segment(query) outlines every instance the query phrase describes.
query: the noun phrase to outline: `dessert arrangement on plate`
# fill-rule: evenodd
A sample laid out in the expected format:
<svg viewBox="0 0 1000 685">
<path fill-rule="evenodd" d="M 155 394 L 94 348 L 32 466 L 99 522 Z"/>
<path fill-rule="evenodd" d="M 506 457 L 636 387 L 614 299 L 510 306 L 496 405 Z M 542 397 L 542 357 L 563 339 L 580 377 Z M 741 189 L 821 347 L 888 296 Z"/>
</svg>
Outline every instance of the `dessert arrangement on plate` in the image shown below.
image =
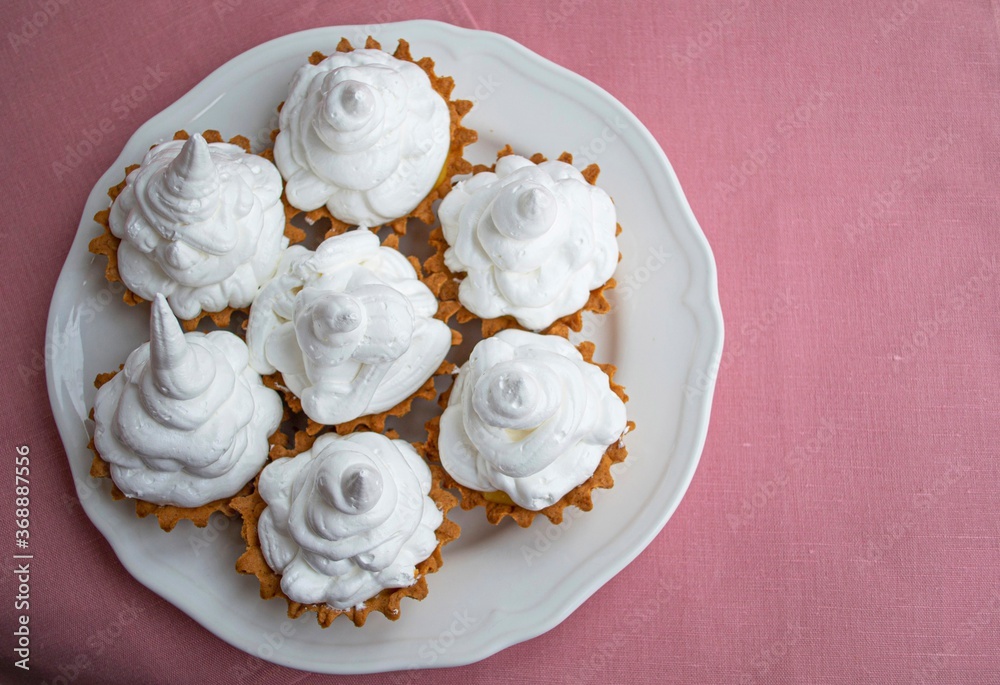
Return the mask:
<svg viewBox="0 0 1000 685">
<path fill-rule="evenodd" d="M 581 330 L 584 312 L 603 315 L 619 258 L 616 206 L 597 183 L 598 165 L 577 169 L 571 155 L 525 157 L 513 139 L 490 167 L 470 164 L 463 155 L 478 135 L 461 123 L 473 103 L 451 98 L 454 81 L 436 74 L 431 58 L 414 59 L 403 39 L 391 55 L 370 37 L 363 49 L 342 40 L 330 56 L 315 52 L 296 72 L 281 103 L 272 147 L 256 155 L 240 134 L 225 141 L 220 131 L 180 131 L 139 158 L 108 193 L 112 203 L 94 218 L 104 230 L 89 243 L 91 252 L 107 257 L 106 278 L 124 286 L 127 305 L 148 303 L 149 339 L 95 379 L 92 477 L 111 479 L 111 497 L 132 501 L 139 517 L 154 515 L 165 532 L 184 520 L 205 527 L 213 514 L 240 518 L 246 549 L 233 570 L 259 579 L 261 598 L 284 598 L 291 618 L 313 611 L 323 628 L 342 615 L 361 627 L 373 611 L 397 620 L 403 598 L 424 599 L 427 575 L 443 568 L 448 545 L 461 534 L 449 510 L 481 508 L 492 525 L 508 517 L 526 529 L 538 514 L 559 525 L 568 505 L 589 512 L 594 489 L 613 487 L 612 466 L 627 457 L 623 438 L 635 425 L 627 419 L 625 389 L 614 381 L 615 367 L 597 362 L 593 343 L 569 339 Z M 435 403 L 436 411 L 415 443 L 402 439 L 386 422 L 408 416 L 415 402 Z M 424 261 L 400 247 L 403 236 L 426 247 Z"/>
</svg>

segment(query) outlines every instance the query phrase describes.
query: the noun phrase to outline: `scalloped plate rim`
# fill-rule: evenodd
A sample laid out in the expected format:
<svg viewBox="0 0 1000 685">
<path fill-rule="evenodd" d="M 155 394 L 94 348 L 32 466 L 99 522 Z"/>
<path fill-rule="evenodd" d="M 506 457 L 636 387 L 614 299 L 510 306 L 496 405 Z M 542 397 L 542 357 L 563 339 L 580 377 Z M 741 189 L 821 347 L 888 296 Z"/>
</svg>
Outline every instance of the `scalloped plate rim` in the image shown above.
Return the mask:
<svg viewBox="0 0 1000 685">
<path fill-rule="evenodd" d="M 486 31 L 468 29 L 432 20 L 415 20 L 374 26 L 378 31 L 400 33 L 422 28 L 492 42 L 501 53 L 510 49 L 557 79 L 567 80 L 625 116 L 652 156 L 684 218 L 687 230 L 686 256 L 693 260 L 691 277 L 682 300 L 693 315 L 705 344 L 699 348 L 701 363 L 691 365 L 689 381 L 699 374 L 707 380 L 688 430 L 690 450 L 678 489 L 651 526 L 644 529 L 631 543 L 627 552 L 604 565 L 603 572 L 588 578 L 561 603 L 504 631 L 494 631 L 491 638 L 463 650 L 448 650 L 432 667 L 464 665 L 482 660 L 506 648 L 545 633 L 560 624 L 587 599 L 642 552 L 666 524 L 678 506 L 695 473 L 706 438 L 716 375 L 705 371 L 717 370 L 723 342 L 723 326 L 715 263 L 710 246 L 693 215 L 669 161 L 652 135 L 626 107 L 603 89 L 578 74 L 548 60 L 506 36 Z M 333 32 L 347 33 L 362 26 L 332 26 L 313 28 L 272 39 L 234 57 L 208 75 L 183 96 L 139 127 L 88 197 L 87 204 L 108 185 L 126 162 L 128 148 L 138 139 L 148 139 L 150 130 L 165 131 L 158 122 L 197 107 L 197 103 L 208 99 L 207 109 L 214 103 L 211 92 L 216 81 L 224 81 L 228 73 L 291 42 L 307 44 L 314 37 Z M 247 651 L 223 622 L 205 621 L 191 597 L 163 587 L 142 565 L 147 559 L 138 557 L 90 504 L 77 481 L 77 492 L 89 517 L 110 544 L 123 565 L 135 579 L 188 614 L 209 631 L 237 648 Z M 65 280 L 69 280 L 70 261 L 91 222 L 85 211 L 54 291 L 46 328 L 46 346 L 52 341 L 62 308 L 58 305 L 69 297 Z M 425 666 L 422 664 L 380 664 L 324 663 L 305 664 L 283 657 L 280 651 L 270 660 L 281 665 L 325 673 L 356 674 Z M 70 420 L 57 405 L 58 387 L 47 362 L 46 383 L 60 436 L 66 445 Z"/>
</svg>

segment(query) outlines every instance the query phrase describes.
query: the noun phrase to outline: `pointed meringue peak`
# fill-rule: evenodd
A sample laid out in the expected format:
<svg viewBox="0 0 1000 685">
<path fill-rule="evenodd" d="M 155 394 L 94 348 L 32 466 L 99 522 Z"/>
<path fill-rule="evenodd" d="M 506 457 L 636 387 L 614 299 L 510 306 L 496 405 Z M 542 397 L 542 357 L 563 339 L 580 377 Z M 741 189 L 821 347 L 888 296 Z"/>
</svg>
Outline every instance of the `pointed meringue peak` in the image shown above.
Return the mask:
<svg viewBox="0 0 1000 685">
<path fill-rule="evenodd" d="M 372 509 L 382 496 L 383 488 L 382 476 L 376 464 L 366 455 L 348 448 L 342 448 L 328 454 L 326 459 L 319 465 L 316 484 L 326 502 L 341 512 L 349 515 L 362 514 Z"/>
<path fill-rule="evenodd" d="M 221 181 L 218 169 L 212 157 L 208 144 L 201 135 L 195 134 L 185 142 L 177 156 L 168 163 L 163 172 L 163 201 L 175 211 L 192 214 L 197 217 L 206 212 L 211 213 L 217 203 L 210 200 L 221 192 Z"/>
<path fill-rule="evenodd" d="M 521 184 L 511 184 L 501 189 L 491 209 L 491 215 L 499 231 L 507 237 L 517 240 L 532 240 L 545 234 L 554 224 L 558 211 L 558 201 L 553 192 L 541 185 L 533 182 L 528 182 Z"/>
<path fill-rule="evenodd" d="M 370 465 L 360 464 L 345 470 L 341 482 L 344 498 L 354 512 L 361 513 L 368 511 L 377 503 L 382 493 L 382 480 L 380 472 Z"/>
<path fill-rule="evenodd" d="M 208 144 L 200 134 L 195 134 L 184 143 L 178 155 L 168 164 L 166 172 L 166 181 L 170 190 L 176 192 L 180 189 L 181 184 L 202 184 L 218 182 L 218 172 L 215 164 L 212 159 Z"/>
<path fill-rule="evenodd" d="M 194 347 L 188 343 L 178 321 L 174 316 L 166 299 L 162 294 L 157 294 L 152 306 L 150 326 L 150 367 L 157 390 L 166 396 L 177 399 L 189 399 L 197 396 L 206 389 L 214 377 L 214 373 L 209 352 L 200 346 Z"/>
<path fill-rule="evenodd" d="M 323 115 L 327 122 L 339 131 L 352 131 L 360 129 L 371 120 L 376 108 L 376 96 L 374 90 L 368 85 L 362 82 L 354 80 L 345 80 L 337 82 L 326 92 L 323 104 Z M 338 78 L 337 72 L 332 72 L 327 80 L 334 80 Z"/>
</svg>

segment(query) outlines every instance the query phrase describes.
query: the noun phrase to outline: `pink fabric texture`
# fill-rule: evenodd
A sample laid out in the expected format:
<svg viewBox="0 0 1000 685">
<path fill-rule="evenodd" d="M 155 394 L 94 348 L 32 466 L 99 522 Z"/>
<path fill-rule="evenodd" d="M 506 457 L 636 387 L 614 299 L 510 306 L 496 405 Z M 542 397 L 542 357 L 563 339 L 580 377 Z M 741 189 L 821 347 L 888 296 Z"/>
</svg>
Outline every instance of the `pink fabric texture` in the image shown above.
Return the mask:
<svg viewBox="0 0 1000 685">
<path fill-rule="evenodd" d="M 27 677 L 12 665 L 14 573 L 2 574 L 0 681 L 57 683 L 522 683 L 526 682 L 741 683 L 1000 683 L 1000 327 L 998 323 L 1000 130 L 1000 5 L 994 0 L 769 3 L 750 0 L 598 2 L 252 1 L 9 0 L 0 6 L 5 181 L 1 201 L 3 392 L 0 404 L 6 468 L 0 538 L 7 560 L 14 545 L 14 448 L 26 443 L 32 450 L 32 670 Z M 136 128 L 224 62 L 267 39 L 314 26 L 394 21 L 427 17 L 504 34 L 609 90 L 642 120 L 665 149 L 716 255 L 727 336 L 708 441 L 692 486 L 672 520 L 642 555 L 553 631 L 474 665 L 456 669 L 344 678 L 314 676 L 257 660 L 227 645 L 131 578 L 81 511 L 44 388 L 44 330 L 48 303 L 88 194 Z M 55 173 L 67 149 L 105 118 L 112 122 L 70 173 Z M 669 588 L 668 599 L 648 608 L 658 582 Z"/>
</svg>

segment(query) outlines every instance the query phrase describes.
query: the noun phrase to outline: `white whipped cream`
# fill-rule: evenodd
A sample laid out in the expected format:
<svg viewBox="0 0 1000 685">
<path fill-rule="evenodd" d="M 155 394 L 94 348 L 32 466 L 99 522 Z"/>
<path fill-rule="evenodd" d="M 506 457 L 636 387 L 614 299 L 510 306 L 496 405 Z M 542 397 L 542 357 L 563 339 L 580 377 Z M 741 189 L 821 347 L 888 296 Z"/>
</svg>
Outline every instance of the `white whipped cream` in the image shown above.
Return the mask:
<svg viewBox="0 0 1000 685">
<path fill-rule="evenodd" d="M 237 336 L 225 331 L 183 333 L 165 299 L 159 294 L 152 303 L 150 342 L 141 345 L 129 355 L 123 370 L 98 389 L 95 401 L 95 447 L 102 458 L 110 464 L 112 480 L 128 496 L 157 504 L 196 507 L 233 495 L 254 478 L 269 458 L 269 436 L 277 429 L 284 411 L 278 394 L 264 386 L 259 375 L 249 367 L 248 348 Z"/>
<path fill-rule="evenodd" d="M 461 367 L 440 423 L 439 452 L 442 466 L 460 484 L 479 491 L 502 491 L 523 508 L 536 511 L 549 506 L 593 475 L 607 447 L 619 440 L 627 427 L 624 402 L 611 390 L 607 375 L 596 365 L 584 361 L 579 351 L 564 338 L 508 329 L 476 344 L 468 362 Z"/>
<path fill-rule="evenodd" d="M 413 267 L 399 251 L 381 246 L 375 234 L 363 228 L 326 239 L 314 252 L 296 245 L 286 250 L 273 280 L 264 286 L 251 309 L 247 332 L 252 367 L 264 375 L 280 370 L 286 386 L 301 399 L 305 414 L 321 424 L 336 424 L 390 409 L 418 390 L 440 365 L 451 346 L 451 331 L 445 323 L 433 318 L 439 304 L 429 289 L 419 280 Z"/>
<path fill-rule="evenodd" d="M 318 438 L 311 449 L 294 457 L 275 460 L 263 470 L 257 487 L 267 505 L 258 522 L 258 535 L 264 556 L 270 568 L 281 575 L 281 590 L 293 601 L 308 604 L 325 604 L 341 610 L 357 606 L 387 588 L 409 587 L 416 582 L 415 565 L 428 558 L 437 546 L 436 532 L 444 517 L 428 494 L 431 488 L 431 471 L 409 443 L 367 431 L 341 437 L 329 433 Z"/>
<path fill-rule="evenodd" d="M 450 271 L 468 273 L 459 288 L 459 301 L 481 319 L 512 315 L 525 329 L 542 330 L 559 318 L 583 309 L 591 291 L 609 281 L 618 263 L 615 208 L 609 196 L 601 189 L 589 184 L 575 167 L 555 160 L 536 165 L 524 157 L 509 155 L 498 159 L 495 172 L 482 172 L 465 181 L 457 183 L 441 203 L 438 213 L 448 248 L 444 260 Z"/>
<path fill-rule="evenodd" d="M 273 164 L 261 157 L 245 153 L 240 147 L 226 143 L 208 143 L 197 133 L 186 141 L 171 141 L 155 146 L 126 180 L 126 185 L 112 205 L 109 220 L 112 233 L 121 240 L 117 253 L 119 273 L 127 288 L 149 301 L 159 292 L 166 296 L 176 316 L 189 320 L 203 311 L 214 312 L 230 307 L 249 306 L 261 282 L 270 277 L 288 240 L 284 235 L 284 212 L 280 198 L 282 190 L 280 175 Z"/>
<path fill-rule="evenodd" d="M 433 188 L 443 169 L 450 145 L 450 114 L 445 100 L 434 90 L 426 73 L 414 63 L 400 60 L 380 50 L 360 49 L 345 53 L 335 53 L 317 65 L 305 64 L 296 73 L 279 116 L 279 130 L 274 149 L 275 161 L 286 181 L 285 193 L 291 205 L 308 212 L 325 205 L 334 217 L 349 224 L 374 227 L 409 214 Z"/>
</svg>

